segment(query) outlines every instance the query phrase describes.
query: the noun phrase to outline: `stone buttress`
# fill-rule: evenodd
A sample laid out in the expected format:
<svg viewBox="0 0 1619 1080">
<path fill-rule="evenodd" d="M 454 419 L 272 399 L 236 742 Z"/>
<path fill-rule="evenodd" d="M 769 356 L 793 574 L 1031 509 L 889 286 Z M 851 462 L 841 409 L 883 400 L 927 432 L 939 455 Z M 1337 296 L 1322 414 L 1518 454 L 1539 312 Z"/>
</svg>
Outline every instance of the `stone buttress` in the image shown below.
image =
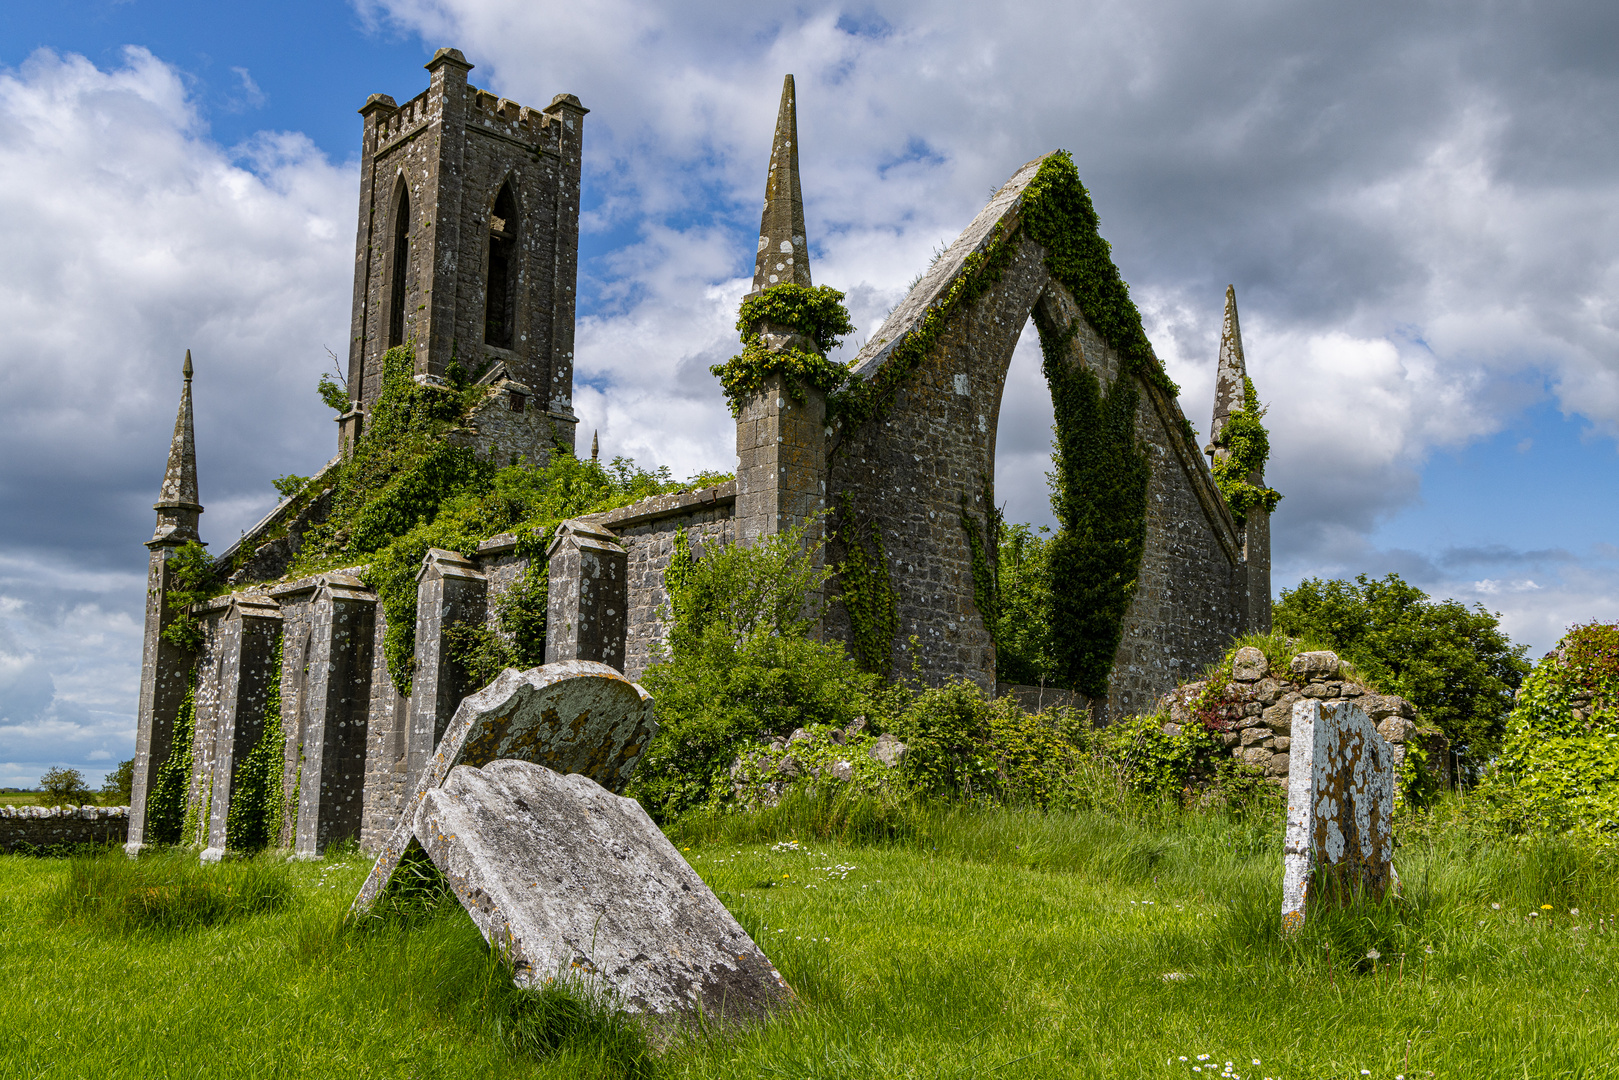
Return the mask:
<svg viewBox="0 0 1619 1080">
<path fill-rule="evenodd" d="M 150 552 L 130 815 L 126 850 L 135 855 L 145 843 L 147 800 L 157 769 L 171 756 L 175 722 L 185 701 L 192 659 L 187 651 L 164 638 L 177 613 L 167 599 L 174 584 L 173 558 L 185 544 L 200 542 L 197 526 L 203 508 L 199 501 L 191 387 L 193 368 L 189 349 L 183 365 L 183 385 L 164 478 L 156 505 L 157 521 L 153 536 L 146 544 Z"/>
</svg>

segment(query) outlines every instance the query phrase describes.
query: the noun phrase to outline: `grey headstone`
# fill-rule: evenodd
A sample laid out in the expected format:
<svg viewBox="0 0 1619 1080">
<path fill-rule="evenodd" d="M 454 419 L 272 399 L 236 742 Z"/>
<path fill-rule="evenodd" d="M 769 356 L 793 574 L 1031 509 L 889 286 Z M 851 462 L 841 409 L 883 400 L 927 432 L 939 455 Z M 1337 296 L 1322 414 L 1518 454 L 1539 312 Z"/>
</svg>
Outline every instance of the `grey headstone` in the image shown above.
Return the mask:
<svg viewBox="0 0 1619 1080">
<path fill-rule="evenodd" d="M 439 787 L 456 765 L 480 766 L 502 758 L 537 762 L 563 773 L 582 773 L 613 792 L 624 788 L 656 730 L 651 695 L 611 667 L 593 661 L 568 661 L 523 671 L 508 668 L 486 688 L 463 699 L 401 813 L 401 817 L 355 901 L 354 910 L 366 910 L 383 890 L 411 841 L 415 814 L 427 791 Z"/>
<path fill-rule="evenodd" d="M 1393 847 L 1391 828 L 1396 760 L 1392 749 L 1355 701 L 1305 699 L 1294 704 L 1288 766 L 1288 807 L 1284 850 L 1283 929 L 1292 930 L 1303 925 L 1310 890 L 1330 882 L 1345 893 L 1358 889 L 1373 897 L 1381 897 L 1395 881 L 1391 860 Z"/>
<path fill-rule="evenodd" d="M 582 980 L 606 991 L 619 1008 L 664 1019 L 746 1020 L 758 1017 L 794 996 L 776 969 L 635 800 L 614 795 L 582 775 L 564 776 L 531 762 L 499 760 L 479 769 L 463 766 L 453 769 L 444 785 L 427 792 L 416 815 L 415 833 L 488 941 L 508 951 L 519 985 L 540 985 L 551 979 Z"/>
</svg>

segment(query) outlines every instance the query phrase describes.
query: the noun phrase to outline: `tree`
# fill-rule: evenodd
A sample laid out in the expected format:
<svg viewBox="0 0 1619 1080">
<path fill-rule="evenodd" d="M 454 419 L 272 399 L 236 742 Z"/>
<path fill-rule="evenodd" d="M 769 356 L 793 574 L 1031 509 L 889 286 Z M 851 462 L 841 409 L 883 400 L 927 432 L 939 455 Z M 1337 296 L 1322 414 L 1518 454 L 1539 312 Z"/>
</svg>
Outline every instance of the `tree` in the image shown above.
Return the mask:
<svg viewBox="0 0 1619 1080">
<path fill-rule="evenodd" d="M 42 789 L 41 804 L 46 806 L 81 805 L 92 797 L 85 784 L 83 775 L 77 770 L 52 767 L 41 776 L 40 785 Z"/>
<path fill-rule="evenodd" d="M 1321 640 L 1358 667 L 1374 686 L 1412 701 L 1424 721 L 1442 729 L 1466 764 L 1479 767 L 1499 753 L 1514 695 L 1530 668 L 1524 657 L 1528 646 L 1514 645 L 1498 626 L 1499 615 L 1477 604 L 1472 610 L 1456 600 L 1435 601 L 1393 573 L 1375 581 L 1361 574 L 1354 581 L 1307 579 L 1292 590 L 1284 590 L 1272 616 L 1275 628 L 1290 635 Z"/>
<path fill-rule="evenodd" d="M 131 801 L 133 780 L 133 758 L 120 763 L 116 769 L 106 774 L 101 793 L 108 805 L 126 805 Z"/>
</svg>

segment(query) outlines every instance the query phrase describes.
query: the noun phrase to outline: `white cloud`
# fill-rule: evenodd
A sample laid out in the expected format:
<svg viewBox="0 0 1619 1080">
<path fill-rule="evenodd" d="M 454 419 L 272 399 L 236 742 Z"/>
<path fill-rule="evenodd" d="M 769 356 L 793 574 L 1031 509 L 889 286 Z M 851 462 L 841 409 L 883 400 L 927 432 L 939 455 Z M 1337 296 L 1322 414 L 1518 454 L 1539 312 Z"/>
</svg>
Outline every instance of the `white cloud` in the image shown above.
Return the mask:
<svg viewBox="0 0 1619 1080">
<path fill-rule="evenodd" d="M 329 164 L 301 134 L 269 132 L 229 151 L 210 141 L 178 71 L 141 49 L 129 48 L 114 68 L 102 70 L 82 57 L 38 51 L 17 69 L 0 70 L 0 226 L 8 253 L 0 270 L 0 457 L 0 763 L 0 784 L 31 783 L 53 763 L 78 767 L 93 775 L 132 752 L 150 505 L 161 477 L 185 348 L 194 352 L 204 535 L 220 546 L 275 502 L 269 480 L 283 472 L 312 472 L 336 442 L 331 423 L 312 391 L 328 343 L 340 349 L 346 338 L 354 171 Z"/>
<path fill-rule="evenodd" d="M 1589 47 L 1619 32 L 1611 4 L 1460 12 L 1430 4 L 1292 5 L 1270 0 L 984 4 L 882 0 L 851 16 L 827 4 L 788 9 L 733 1 L 679 8 L 633 0 L 569 6 L 516 0 L 399 0 L 361 5 L 372 18 L 467 52 L 475 82 L 534 105 L 571 91 L 587 104 L 586 244 L 607 252 L 582 267 L 578 360 L 581 445 L 599 427 L 605 451 L 690 470 L 732 466 L 733 426 L 707 367 L 735 351 L 734 310 L 747 273 L 781 75 L 795 73 L 815 280 L 847 290 L 861 341 L 927 262 L 1019 164 L 1051 148 L 1071 149 L 1193 423 L 1206 431 L 1223 286 L 1236 283 L 1252 372 L 1272 410 L 1273 480 L 1287 495 L 1275 522 L 1279 577 L 1389 564 L 1459 596 L 1499 597 L 1528 635 L 1612 603 L 1612 567 L 1590 552 L 1563 563 L 1437 569 L 1439 552 L 1375 552 L 1369 533 L 1417 496 L 1427 456 L 1502 429 L 1541 384 L 1606 438 L 1619 430 L 1619 164 L 1614 61 Z M 177 70 L 134 48 L 111 68 L 44 51 L 0 75 L 0 223 L 9 247 L 0 271 L 0 501 L 0 552 L 30 567 L 1 586 L 0 701 L 45 730 L 62 716 L 130 710 L 129 667 L 74 666 L 65 626 L 125 650 L 114 612 L 137 613 L 150 501 L 160 475 L 184 347 L 194 349 L 205 532 L 220 546 L 272 503 L 271 477 L 316 469 L 336 440 L 311 385 L 346 339 L 356 178 L 295 133 L 264 133 L 239 148 L 214 144 Z M 1003 410 L 999 491 L 1015 519 L 1041 517 L 1049 414 L 1031 341 L 1015 357 Z M 425 77 L 410 63 L 390 91 L 410 97 Z M 1541 589 L 1483 593 L 1473 583 L 1531 581 Z M 19 757 L 0 729 L 0 761 Z M 246 105 L 256 86 L 238 71 Z"/>
</svg>

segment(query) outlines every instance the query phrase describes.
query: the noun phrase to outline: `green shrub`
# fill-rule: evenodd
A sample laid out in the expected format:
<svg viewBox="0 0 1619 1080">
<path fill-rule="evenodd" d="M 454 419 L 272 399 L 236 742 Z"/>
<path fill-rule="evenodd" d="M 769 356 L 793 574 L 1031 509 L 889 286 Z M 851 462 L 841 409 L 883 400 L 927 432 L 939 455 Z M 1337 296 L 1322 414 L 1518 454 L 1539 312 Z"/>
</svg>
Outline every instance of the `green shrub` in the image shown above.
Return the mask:
<svg viewBox="0 0 1619 1080">
<path fill-rule="evenodd" d="M 720 804 L 729 793 L 729 768 L 739 753 L 760 740 L 820 724 L 843 728 L 863 716 L 875 724 L 890 693 L 883 679 L 862 670 L 840 643 L 816 641 L 808 636 L 820 607 L 817 599 L 829 576 L 805 551 L 803 529 L 794 529 L 749 546 L 717 545 L 695 557 L 684 533 L 677 535 L 676 550 L 664 575 L 670 601 L 664 614 L 670 631 L 660 658 L 641 678 L 654 697 L 660 729 L 639 766 L 633 790 L 658 820 L 669 820 L 695 807 Z"/>
<path fill-rule="evenodd" d="M 49 807 L 86 804 L 93 799 L 81 772 L 75 769 L 52 767 L 44 772 L 40 779 L 41 794 L 39 798 L 40 805 Z"/>
<path fill-rule="evenodd" d="M 1487 775 L 1480 793 L 1493 810 L 1497 825 L 1505 832 L 1570 834 L 1605 848 L 1619 844 L 1619 626 L 1593 623 L 1573 628 L 1553 652 L 1539 662 L 1525 680 L 1507 724 L 1507 734 L 1501 754 Z"/>
<path fill-rule="evenodd" d="M 1368 684 L 1411 701 L 1425 722 L 1440 728 L 1467 765 L 1479 768 L 1499 751 L 1514 693 L 1528 670 L 1524 646 L 1515 646 L 1499 628 L 1498 617 L 1478 605 L 1470 610 L 1455 600 L 1435 601 L 1393 573 L 1377 581 L 1360 574 L 1354 581 L 1307 579 L 1293 590 L 1283 590 L 1273 613 L 1274 628 L 1288 635 L 1314 638 L 1355 664 Z"/>
</svg>

